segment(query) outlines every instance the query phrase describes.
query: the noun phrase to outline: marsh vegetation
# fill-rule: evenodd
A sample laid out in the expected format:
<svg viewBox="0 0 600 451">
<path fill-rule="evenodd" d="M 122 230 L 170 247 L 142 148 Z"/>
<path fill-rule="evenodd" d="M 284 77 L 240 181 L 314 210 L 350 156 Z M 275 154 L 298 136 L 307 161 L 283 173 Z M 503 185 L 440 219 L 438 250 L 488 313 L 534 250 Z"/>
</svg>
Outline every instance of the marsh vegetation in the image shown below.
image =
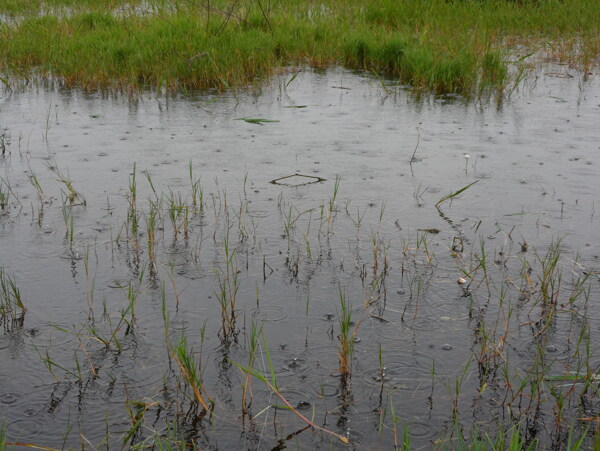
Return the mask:
<svg viewBox="0 0 600 451">
<path fill-rule="evenodd" d="M 480 95 L 489 91 L 500 92 L 522 79 L 522 71 L 540 59 L 560 60 L 588 72 L 597 61 L 600 51 L 600 7 L 596 0 L 546 1 L 510 1 L 378 0 L 366 2 L 350 0 L 292 1 L 260 0 L 207 0 L 95 1 L 76 2 L 63 0 L 37 2 L 10 0 L 1 4 L 0 38 L 3 44 L 0 54 L 0 68 L 5 74 L 4 83 L 9 84 L 41 76 L 59 79 L 66 85 L 86 88 L 117 87 L 128 89 L 150 88 L 170 91 L 209 88 L 221 90 L 261 83 L 274 73 L 294 65 L 320 67 L 339 65 L 366 72 L 379 79 L 392 76 L 402 84 L 437 92 L 459 92 L 466 95 Z M 509 62 L 518 63 L 516 73 L 509 71 Z"/>
<path fill-rule="evenodd" d="M 600 94 L 597 73 L 600 4 L 595 1 L 313 1 L 237 0 L 233 1 L 5 0 L 0 13 L 0 293 L 0 448 L 83 449 L 596 449 L 600 448 L 599 234 L 596 219 Z"/>
</svg>

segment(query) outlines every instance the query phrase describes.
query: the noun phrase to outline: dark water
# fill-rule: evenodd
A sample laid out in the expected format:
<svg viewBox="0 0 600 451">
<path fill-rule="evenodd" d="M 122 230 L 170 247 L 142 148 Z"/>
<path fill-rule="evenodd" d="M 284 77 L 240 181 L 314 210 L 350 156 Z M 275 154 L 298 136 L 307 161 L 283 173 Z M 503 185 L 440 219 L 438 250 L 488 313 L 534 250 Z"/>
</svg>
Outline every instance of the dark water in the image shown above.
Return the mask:
<svg viewBox="0 0 600 451">
<path fill-rule="evenodd" d="M 167 99 L 149 94 L 134 98 L 40 86 L 1 96 L 0 116 L 5 154 L 0 161 L 3 191 L 10 203 L 0 214 L 0 265 L 16 281 L 28 310 L 17 318 L 4 317 L 0 343 L 0 415 L 7 422 L 9 440 L 54 447 L 138 445 L 173 430 L 204 449 L 330 448 L 391 449 L 406 424 L 414 447 L 456 446 L 456 430 L 495 433 L 517 422 L 524 440 L 539 439 L 544 447 L 560 447 L 570 427 L 580 436 L 600 409 L 594 389 L 600 356 L 598 350 L 600 231 L 595 218 L 600 189 L 600 86 L 597 79 L 556 77 L 561 68 L 539 72 L 502 103 L 466 101 L 452 96 L 416 98 L 402 90 L 387 95 L 378 83 L 342 70 L 301 74 L 284 90 L 288 75 L 257 91 Z M 298 411 L 322 427 L 350 438 L 351 446 L 306 426 L 261 380 L 253 378 L 250 417 L 242 413 L 243 374 L 232 362 L 248 366 L 252 323 L 263 331 L 253 367 L 267 375 L 270 357 L 280 392 Z M 200 364 L 204 388 L 216 404 L 212 415 L 201 412 L 170 350 L 183 336 Z M 350 378 L 339 373 L 341 296 L 352 306 L 353 354 Z M 230 334 L 223 333 L 219 283 L 236 293 L 235 324 Z M 159 203 L 154 259 L 149 258 L 147 226 L 151 202 Z M 134 164 L 140 229 L 136 239 L 128 222 Z M 189 163 L 203 190 L 203 209 L 192 207 Z M 70 206 L 68 181 L 87 203 Z M 551 274 L 551 302 L 543 301 L 544 273 Z M 474 182 L 478 183 L 436 207 L 436 202 Z M 296 173 L 322 178 L 294 177 L 272 184 L 272 180 Z M 249 123 L 238 118 L 264 118 L 279 122 Z M 582 373 L 593 383 L 583 396 Z M 38 179 L 43 195 L 30 182 L 32 174 Z M 162 289 L 169 325 L 165 332 Z M 144 411 L 136 434 L 128 433 Z"/>
</svg>

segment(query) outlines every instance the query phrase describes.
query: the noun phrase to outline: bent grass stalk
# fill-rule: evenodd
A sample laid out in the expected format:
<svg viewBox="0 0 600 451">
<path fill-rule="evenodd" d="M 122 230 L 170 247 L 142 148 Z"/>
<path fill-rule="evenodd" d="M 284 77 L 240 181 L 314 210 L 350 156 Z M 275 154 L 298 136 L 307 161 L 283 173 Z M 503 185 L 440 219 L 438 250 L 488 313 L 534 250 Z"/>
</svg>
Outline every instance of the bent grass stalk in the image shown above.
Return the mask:
<svg viewBox="0 0 600 451">
<path fill-rule="evenodd" d="M 324 428 L 317 425 L 303 415 L 295 408 L 291 404 L 283 395 L 278 388 L 276 380 L 275 371 L 263 333 L 263 344 L 269 367 L 270 379 L 256 369 L 245 367 L 235 362 L 230 360 L 231 363 L 240 369 L 242 373 L 251 375 L 266 384 L 270 391 L 279 397 L 289 410 L 295 414 L 310 427 L 336 437 L 341 441 L 346 444 L 350 442 L 349 438 Z"/>
<path fill-rule="evenodd" d="M 132 283 L 130 282 L 127 288 L 126 294 L 128 302 L 126 308 L 122 309 L 120 313 L 119 320 L 114 328 L 111 317 L 108 314 L 106 317 L 109 328 L 109 333 L 106 337 L 92 322 L 88 322 L 84 327 L 88 332 L 90 338 L 102 344 L 105 348 L 110 349 L 111 345 L 113 342 L 118 351 L 122 351 L 122 346 L 117 335 L 122 328 L 125 327 L 124 335 L 128 335 L 133 330 L 135 321 L 135 306 L 138 294 L 137 289 L 134 288 Z"/>
<path fill-rule="evenodd" d="M 63 184 L 64 188 L 61 190 L 64 196 L 64 206 L 68 201 L 69 207 L 81 206 L 86 207 L 87 203 L 85 198 L 82 193 L 75 189 L 73 182 L 70 178 L 68 172 L 65 176 L 58 167 L 54 161 L 54 164 L 50 163 L 47 164 L 48 169 L 54 173 L 59 178 L 56 180 Z"/>
<path fill-rule="evenodd" d="M 211 411 L 214 407 L 214 403 L 203 386 L 202 377 L 202 372 L 199 371 L 200 363 L 197 364 L 192 350 L 187 348 L 187 341 L 186 337 L 182 335 L 177 343 L 174 347 L 172 354 L 173 359 L 175 360 L 179 367 L 182 375 L 192 389 L 196 400 L 199 402 L 206 411 Z M 207 402 L 211 404 L 211 407 L 208 406 Z M 205 401 L 205 395 L 207 399 Z"/>
<path fill-rule="evenodd" d="M 131 440 L 130 445 L 133 445 L 136 436 L 143 422 L 145 414 L 150 408 L 158 404 L 156 401 L 152 402 L 132 401 L 126 401 L 126 409 L 131 421 L 131 426 L 125 435 L 122 441 L 122 447 L 125 448 L 126 444 Z"/>
<path fill-rule="evenodd" d="M 435 207 L 439 209 L 439 206 L 443 203 L 448 200 L 452 200 L 453 198 L 457 196 L 471 187 L 475 184 L 479 182 L 479 180 L 477 180 L 473 182 L 454 192 L 439 199 L 437 203 L 436 202 Z"/>
<path fill-rule="evenodd" d="M 43 225 L 42 224 L 42 220 L 44 215 L 44 203 L 52 204 L 52 198 L 46 195 L 38 179 L 37 175 L 31 167 L 29 170 L 28 178 L 31 184 L 35 189 L 37 194 L 38 200 L 38 208 L 37 221 L 39 226 Z M 0 209 L 2 209 L 2 195 L 1 182 L 0 185 Z"/>
</svg>

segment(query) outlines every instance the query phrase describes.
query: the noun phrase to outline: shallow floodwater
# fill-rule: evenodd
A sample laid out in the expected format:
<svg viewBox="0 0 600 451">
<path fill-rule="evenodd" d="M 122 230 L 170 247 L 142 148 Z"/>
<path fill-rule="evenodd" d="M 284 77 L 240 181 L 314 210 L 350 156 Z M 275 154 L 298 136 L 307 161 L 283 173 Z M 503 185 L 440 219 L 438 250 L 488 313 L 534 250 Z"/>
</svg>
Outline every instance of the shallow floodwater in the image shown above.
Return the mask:
<svg viewBox="0 0 600 451">
<path fill-rule="evenodd" d="M 457 97 L 415 96 L 399 88 L 383 89 L 379 82 L 337 68 L 323 73 L 301 72 L 286 88 L 290 73 L 256 90 L 166 98 L 147 93 L 135 98 L 42 86 L 1 95 L 0 191 L 9 199 L 0 214 L 0 266 L 17 284 L 27 311 L 3 316 L 0 339 L 0 416 L 6 420 L 8 440 L 50 447 L 127 446 L 178 435 L 204 449 L 391 448 L 407 429 L 414 447 L 455 446 L 458 430 L 493 434 L 516 423 L 524 440 L 540 440 L 543 447 L 561 447 L 570 428 L 580 436 L 600 410 L 596 383 L 585 389 L 581 379 L 596 382 L 599 368 L 600 229 L 596 219 L 600 188 L 600 83 L 561 66 L 541 69 L 501 103 L 468 101 Z M 310 429 L 258 378 L 251 378 L 243 411 L 245 375 L 235 364 L 250 366 L 252 328 L 262 330 L 252 366 L 270 379 L 269 358 L 280 392 L 294 408 L 317 425 L 351 439 L 348 446 L 326 432 Z M 210 414 L 198 404 L 174 353 L 178 343 L 194 356 L 204 397 L 215 402 Z M 346 377 L 340 373 L 342 299 L 351 306 L 351 373 Z M 152 215 L 156 214 L 153 245 L 147 244 Z"/>
</svg>

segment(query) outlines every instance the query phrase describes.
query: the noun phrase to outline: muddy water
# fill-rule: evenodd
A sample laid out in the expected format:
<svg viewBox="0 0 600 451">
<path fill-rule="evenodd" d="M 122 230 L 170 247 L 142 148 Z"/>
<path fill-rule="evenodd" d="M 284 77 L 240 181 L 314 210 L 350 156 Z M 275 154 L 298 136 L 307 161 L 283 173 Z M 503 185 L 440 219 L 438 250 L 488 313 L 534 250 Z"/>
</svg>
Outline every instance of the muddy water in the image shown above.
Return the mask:
<svg viewBox="0 0 600 451">
<path fill-rule="evenodd" d="M 600 229 L 595 218 L 600 189 L 600 84 L 560 67 L 541 70 L 502 102 L 469 102 L 453 96 L 416 98 L 400 88 L 388 93 L 370 79 L 341 70 L 302 73 L 285 88 L 289 75 L 259 89 L 227 94 L 210 93 L 167 99 L 147 93 L 135 98 L 41 86 L 1 95 L 0 116 L 5 151 L 0 163 L 9 205 L 0 214 L 0 265 L 18 284 L 28 311 L 12 320 L 5 315 L 0 340 L 0 414 L 7 423 L 9 439 L 51 447 L 140 443 L 173 428 L 202 448 L 241 449 L 345 447 L 330 434 L 309 430 L 258 378 L 252 382 L 251 421 L 241 413 L 244 376 L 232 362 L 248 366 L 252 323 L 264 331 L 253 367 L 266 372 L 268 346 L 277 383 L 287 401 L 318 425 L 349 438 L 354 449 L 391 448 L 394 442 L 394 408 L 398 437 L 406 424 L 414 446 L 428 447 L 437 440 L 450 440 L 451 431 L 478 429 L 492 434 L 518 421 L 524 439 L 559 446 L 571 424 L 579 432 L 587 426 L 577 418 L 598 416 L 598 399 L 594 395 L 584 404 L 565 393 L 562 429 L 556 427 L 556 390 L 550 378 L 587 368 L 595 375 L 600 361 L 598 346 Z M 204 389 L 215 402 L 214 415 L 203 415 L 172 356 L 172 348 L 183 336 L 201 368 Z M 546 310 L 541 298 L 544 256 L 558 241 L 560 278 L 555 277 L 556 305 L 566 305 L 543 327 Z M 339 373 L 341 296 L 352 306 L 353 354 L 350 378 Z M 224 334 L 219 297 L 221 282 L 236 296 L 233 333 Z M 543 389 L 518 392 L 517 387 L 541 365 L 547 378 Z M 151 202 L 159 204 L 153 259 L 149 255 L 147 226 Z M 189 163 L 203 191 L 202 207 L 192 205 Z M 134 163 L 138 234 L 130 230 Z M 170 221 L 170 199 L 189 213 Z M 582 278 L 583 294 L 568 303 Z M 435 203 L 475 182 L 458 196 Z M 34 175 L 44 193 L 39 193 L 30 181 Z M 128 435 L 142 413 L 141 428 Z M 311 177 L 296 177 L 270 182 L 293 173 Z M 66 180 L 83 197 L 73 197 Z M 278 121 L 256 123 L 242 118 Z"/>
</svg>

